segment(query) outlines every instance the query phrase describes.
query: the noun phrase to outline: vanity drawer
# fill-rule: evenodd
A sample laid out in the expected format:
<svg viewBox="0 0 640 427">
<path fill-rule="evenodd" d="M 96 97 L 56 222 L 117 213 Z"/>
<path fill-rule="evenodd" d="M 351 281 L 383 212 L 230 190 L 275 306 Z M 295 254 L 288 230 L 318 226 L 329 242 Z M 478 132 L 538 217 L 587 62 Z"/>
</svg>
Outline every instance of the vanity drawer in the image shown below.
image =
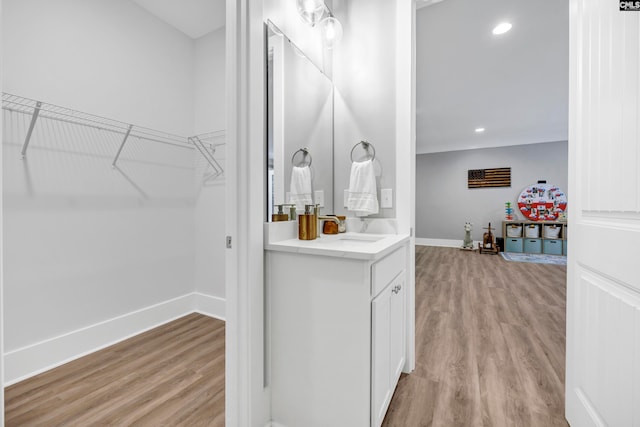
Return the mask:
<svg viewBox="0 0 640 427">
<path fill-rule="evenodd" d="M 403 246 L 372 265 L 371 278 L 371 294 L 373 298 L 380 293 L 394 278 L 406 268 L 406 247 Z"/>
</svg>

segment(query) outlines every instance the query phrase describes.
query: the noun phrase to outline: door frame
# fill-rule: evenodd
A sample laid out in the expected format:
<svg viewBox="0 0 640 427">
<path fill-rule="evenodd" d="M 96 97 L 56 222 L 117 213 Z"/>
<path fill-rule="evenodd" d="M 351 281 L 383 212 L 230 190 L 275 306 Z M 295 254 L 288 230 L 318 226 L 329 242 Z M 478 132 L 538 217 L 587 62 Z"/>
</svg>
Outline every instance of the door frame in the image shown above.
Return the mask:
<svg viewBox="0 0 640 427">
<path fill-rule="evenodd" d="M 3 199 L 2 195 L 3 191 L 3 181 L 2 172 L 0 174 L 0 427 L 4 426 L 4 339 L 4 315 L 3 311 L 4 293 L 3 287 L 4 277 L 4 268 L 3 264 L 4 254 L 4 239 L 1 238 L 4 234 L 3 225 Z M 2 80 L 2 54 L 0 49 L 0 87 Z M 3 134 L 3 114 L 0 114 L 0 134 Z M 0 149 L 0 164 L 3 164 L 3 150 Z M 0 0 L 0 23 L 2 20 L 2 3 Z M 2 35 L 0 31 L 0 46 L 2 46 Z"/>
<path fill-rule="evenodd" d="M 263 9 L 262 0 L 226 0 L 226 89 L 227 132 L 226 217 L 226 236 L 231 237 L 231 247 L 226 250 L 225 267 L 226 309 L 225 390 L 225 425 L 244 427 L 267 424 L 270 420 L 269 390 L 264 383 L 264 302 L 264 278 L 263 233 L 265 190 L 265 174 L 264 153 L 265 149 L 264 48 Z"/>
</svg>

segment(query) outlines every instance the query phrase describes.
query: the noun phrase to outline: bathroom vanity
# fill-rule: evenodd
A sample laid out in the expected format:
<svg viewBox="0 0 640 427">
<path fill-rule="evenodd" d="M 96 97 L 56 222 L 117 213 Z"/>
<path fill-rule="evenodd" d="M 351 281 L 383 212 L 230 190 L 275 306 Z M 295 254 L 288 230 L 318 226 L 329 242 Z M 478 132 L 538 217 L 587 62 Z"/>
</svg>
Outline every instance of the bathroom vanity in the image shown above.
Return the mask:
<svg viewBox="0 0 640 427">
<path fill-rule="evenodd" d="M 406 352 L 406 324 L 407 290 L 405 284 L 409 250 L 409 235 L 345 233 L 331 236 L 325 235 L 314 241 L 301 241 L 294 238 L 266 238 L 267 354 L 268 374 L 266 380 L 272 391 L 272 420 L 285 427 L 306 426 L 378 427 L 382 422 L 405 362 Z"/>
</svg>

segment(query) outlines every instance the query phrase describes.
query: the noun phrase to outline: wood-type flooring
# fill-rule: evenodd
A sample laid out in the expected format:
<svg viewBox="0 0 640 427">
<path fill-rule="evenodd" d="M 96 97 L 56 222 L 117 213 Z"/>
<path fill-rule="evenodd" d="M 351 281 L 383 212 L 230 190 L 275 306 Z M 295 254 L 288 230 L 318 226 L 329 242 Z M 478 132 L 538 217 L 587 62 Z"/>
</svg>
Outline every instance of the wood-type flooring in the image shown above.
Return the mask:
<svg viewBox="0 0 640 427">
<path fill-rule="evenodd" d="M 384 427 L 469 426 L 518 426 L 529 427 L 567 426 L 564 417 L 565 287 L 566 266 L 506 262 L 498 255 L 482 255 L 457 249 L 416 246 L 416 370 L 410 375 L 402 375 L 384 422 Z M 224 426 L 224 323 L 195 313 L 6 388 L 6 426 Z"/>
<path fill-rule="evenodd" d="M 66 426 L 224 426 L 225 322 L 197 314 L 191 314 L 119 343 L 8 387 L 5 393 L 5 423 L 6 427 L 21 426 L 37 427 Z"/>
<path fill-rule="evenodd" d="M 509 426 L 538 427 L 567 426 L 564 412 L 566 266 L 507 262 L 499 255 L 482 255 L 457 249 L 416 246 L 416 370 L 409 375 L 402 374 L 383 425 L 387 427 L 465 426 Z"/>
</svg>

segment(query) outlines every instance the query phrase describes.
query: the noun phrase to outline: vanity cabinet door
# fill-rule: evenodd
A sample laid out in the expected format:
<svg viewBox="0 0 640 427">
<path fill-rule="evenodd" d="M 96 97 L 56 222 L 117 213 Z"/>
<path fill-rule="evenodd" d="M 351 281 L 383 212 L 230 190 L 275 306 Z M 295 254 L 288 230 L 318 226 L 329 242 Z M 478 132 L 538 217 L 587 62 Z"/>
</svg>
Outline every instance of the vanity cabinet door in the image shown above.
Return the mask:
<svg viewBox="0 0 640 427">
<path fill-rule="evenodd" d="M 405 363 L 406 347 L 405 340 L 406 336 L 405 329 L 405 275 L 403 271 L 394 282 L 391 286 L 392 290 L 390 309 L 390 340 L 391 386 L 391 393 L 392 395 Z"/>
<path fill-rule="evenodd" d="M 372 368 L 371 383 L 372 391 L 371 395 L 372 415 L 372 427 L 376 427 L 380 426 L 390 402 L 391 396 L 390 384 L 389 380 L 391 376 L 390 349 L 390 325 L 392 287 L 388 285 L 372 302 Z"/>
<path fill-rule="evenodd" d="M 405 360 L 405 289 L 404 281 L 405 275 L 402 271 L 372 302 L 372 382 L 371 403 L 372 427 L 379 427 L 383 421 Z"/>
</svg>

